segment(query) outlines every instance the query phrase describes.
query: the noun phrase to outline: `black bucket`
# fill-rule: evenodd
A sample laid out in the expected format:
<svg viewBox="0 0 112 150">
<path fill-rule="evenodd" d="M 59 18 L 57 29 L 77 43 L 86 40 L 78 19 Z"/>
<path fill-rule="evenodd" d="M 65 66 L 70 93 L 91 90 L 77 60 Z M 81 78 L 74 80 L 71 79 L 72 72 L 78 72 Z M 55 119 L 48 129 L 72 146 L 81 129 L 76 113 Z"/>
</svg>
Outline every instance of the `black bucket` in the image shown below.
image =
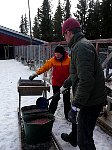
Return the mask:
<svg viewBox="0 0 112 150">
<path fill-rule="evenodd" d="M 54 119 L 55 121 L 54 115 L 49 113 L 50 114 L 42 114 L 44 113 L 41 114 L 29 115 L 29 117 L 27 116 L 24 120 L 24 125 L 25 135 L 26 143 L 31 145 L 44 142 L 48 141 L 50 139 L 53 125 Z"/>
<path fill-rule="evenodd" d="M 34 105 L 28 105 L 30 106 L 25 106 L 21 108 L 22 116 L 23 120 L 28 117 L 29 119 L 29 115 L 34 115 L 32 114 L 36 115 L 34 114 L 40 114 L 45 113 L 45 114 L 49 113 L 49 110 L 47 109 L 40 109 L 38 106 Z"/>
</svg>

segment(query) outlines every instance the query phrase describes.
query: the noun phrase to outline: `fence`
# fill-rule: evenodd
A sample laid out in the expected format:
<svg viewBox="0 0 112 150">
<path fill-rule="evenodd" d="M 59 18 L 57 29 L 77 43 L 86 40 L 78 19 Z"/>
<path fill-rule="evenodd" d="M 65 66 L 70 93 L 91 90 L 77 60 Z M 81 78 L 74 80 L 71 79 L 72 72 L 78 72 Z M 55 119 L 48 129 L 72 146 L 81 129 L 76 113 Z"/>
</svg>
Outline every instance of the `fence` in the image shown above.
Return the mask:
<svg viewBox="0 0 112 150">
<path fill-rule="evenodd" d="M 29 64 L 31 65 L 32 64 L 34 68 L 40 67 L 46 60 L 50 58 L 54 55 L 54 51 L 55 47 L 59 44 L 62 44 L 69 53 L 69 48 L 68 48 L 66 43 L 64 42 L 56 43 L 58 42 L 52 42 L 54 43 L 49 43 L 46 45 L 36 45 L 20 46 L 16 46 L 14 47 L 15 55 L 15 59 L 16 59 L 26 65 Z"/>
</svg>

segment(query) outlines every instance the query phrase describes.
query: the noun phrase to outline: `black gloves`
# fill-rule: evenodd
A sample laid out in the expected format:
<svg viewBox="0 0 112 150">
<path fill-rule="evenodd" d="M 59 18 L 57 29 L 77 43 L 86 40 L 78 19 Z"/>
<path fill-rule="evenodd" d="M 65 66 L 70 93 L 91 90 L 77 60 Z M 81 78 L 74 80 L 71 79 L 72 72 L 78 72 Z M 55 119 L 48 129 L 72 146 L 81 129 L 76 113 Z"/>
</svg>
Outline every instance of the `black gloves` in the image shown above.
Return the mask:
<svg viewBox="0 0 112 150">
<path fill-rule="evenodd" d="M 29 80 L 33 81 L 32 80 L 39 75 L 36 74 L 37 73 L 33 74 L 30 76 L 29 75 Z"/>
<path fill-rule="evenodd" d="M 68 88 L 72 86 L 72 83 L 70 78 L 69 78 L 65 80 L 63 86 L 65 87 L 63 88 Z"/>
<path fill-rule="evenodd" d="M 68 117 L 69 121 L 76 124 L 77 122 L 77 109 L 74 105 L 69 112 L 68 115 Z"/>
</svg>

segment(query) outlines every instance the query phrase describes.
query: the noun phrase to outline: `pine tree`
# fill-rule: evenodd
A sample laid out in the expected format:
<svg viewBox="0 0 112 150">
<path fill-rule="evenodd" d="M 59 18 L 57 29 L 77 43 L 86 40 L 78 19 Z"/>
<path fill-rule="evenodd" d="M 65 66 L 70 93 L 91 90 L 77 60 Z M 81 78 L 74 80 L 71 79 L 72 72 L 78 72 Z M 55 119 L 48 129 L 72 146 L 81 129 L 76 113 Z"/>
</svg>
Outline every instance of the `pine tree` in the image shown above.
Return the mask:
<svg viewBox="0 0 112 150">
<path fill-rule="evenodd" d="M 41 39 L 46 41 L 50 41 L 48 42 L 52 41 L 53 35 L 53 28 L 51 16 L 50 4 L 48 0 L 44 0 L 41 7 L 40 16 L 40 29 Z"/>
<path fill-rule="evenodd" d="M 40 38 L 40 31 L 39 26 L 40 28 L 40 24 L 39 20 L 40 16 L 39 11 L 40 13 L 39 7 L 38 10 L 36 17 L 35 15 L 32 31 L 33 29 L 33 36 L 36 38 Z"/>
<path fill-rule="evenodd" d="M 77 5 L 77 10 L 74 14 L 74 15 L 79 21 L 81 25 L 82 29 L 82 30 L 85 34 L 85 32 L 86 28 L 85 30 L 86 26 L 86 21 L 87 7 L 88 9 L 87 5 L 88 7 L 87 0 L 79 0 L 79 3 Z"/>
<path fill-rule="evenodd" d="M 103 0 L 102 3 L 101 7 L 102 9 L 102 21 L 101 19 L 102 26 L 102 30 L 101 37 L 104 38 L 112 38 L 112 0 Z"/>
<path fill-rule="evenodd" d="M 54 15 L 53 22 L 53 30 L 54 28 L 53 37 L 53 41 L 59 41 L 63 40 L 63 37 L 61 33 L 61 25 L 63 21 L 62 16 L 63 18 L 63 12 L 62 7 L 60 1 L 60 0 L 58 1 L 58 5 L 56 11 Z"/>
<path fill-rule="evenodd" d="M 20 27 L 19 25 L 20 31 L 21 33 L 25 34 L 25 29 L 24 18 L 22 14 L 21 18 Z"/>
<path fill-rule="evenodd" d="M 28 21 L 26 15 L 26 13 L 24 19 L 25 30 L 25 34 L 28 34 L 29 29 L 28 26 Z"/>
<path fill-rule="evenodd" d="M 69 0 L 64 0 L 66 4 L 65 6 L 64 15 L 64 20 L 69 19 L 67 18 L 71 17 L 71 11 L 70 13 L 71 7 L 71 3 L 70 5 L 71 1 Z"/>
<path fill-rule="evenodd" d="M 22 14 L 21 19 L 21 20 L 19 28 L 20 28 L 20 32 L 24 34 L 28 34 L 28 30 L 29 32 L 28 27 L 28 23 L 27 18 L 25 13 L 25 18 Z"/>
<path fill-rule="evenodd" d="M 90 0 L 89 3 L 88 13 L 87 17 L 86 22 L 87 23 L 86 30 L 85 34 L 88 39 L 96 39 L 100 38 L 101 32 L 101 9 L 99 0 L 97 0 L 95 3 L 94 0 Z"/>
</svg>

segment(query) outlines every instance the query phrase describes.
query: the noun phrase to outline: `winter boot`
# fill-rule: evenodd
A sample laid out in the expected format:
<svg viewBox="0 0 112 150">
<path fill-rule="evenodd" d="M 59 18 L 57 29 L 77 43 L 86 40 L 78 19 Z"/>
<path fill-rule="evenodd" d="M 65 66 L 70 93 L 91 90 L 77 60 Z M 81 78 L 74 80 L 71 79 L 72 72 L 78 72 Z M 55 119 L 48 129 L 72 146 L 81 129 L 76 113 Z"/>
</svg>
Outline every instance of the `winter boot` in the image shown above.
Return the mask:
<svg viewBox="0 0 112 150">
<path fill-rule="evenodd" d="M 62 133 L 61 136 L 62 140 L 66 141 L 64 142 L 69 142 L 72 146 L 76 147 L 77 145 L 77 141 L 74 141 L 73 137 L 72 139 L 72 133 L 69 134 L 69 135 L 65 133 Z"/>
</svg>

